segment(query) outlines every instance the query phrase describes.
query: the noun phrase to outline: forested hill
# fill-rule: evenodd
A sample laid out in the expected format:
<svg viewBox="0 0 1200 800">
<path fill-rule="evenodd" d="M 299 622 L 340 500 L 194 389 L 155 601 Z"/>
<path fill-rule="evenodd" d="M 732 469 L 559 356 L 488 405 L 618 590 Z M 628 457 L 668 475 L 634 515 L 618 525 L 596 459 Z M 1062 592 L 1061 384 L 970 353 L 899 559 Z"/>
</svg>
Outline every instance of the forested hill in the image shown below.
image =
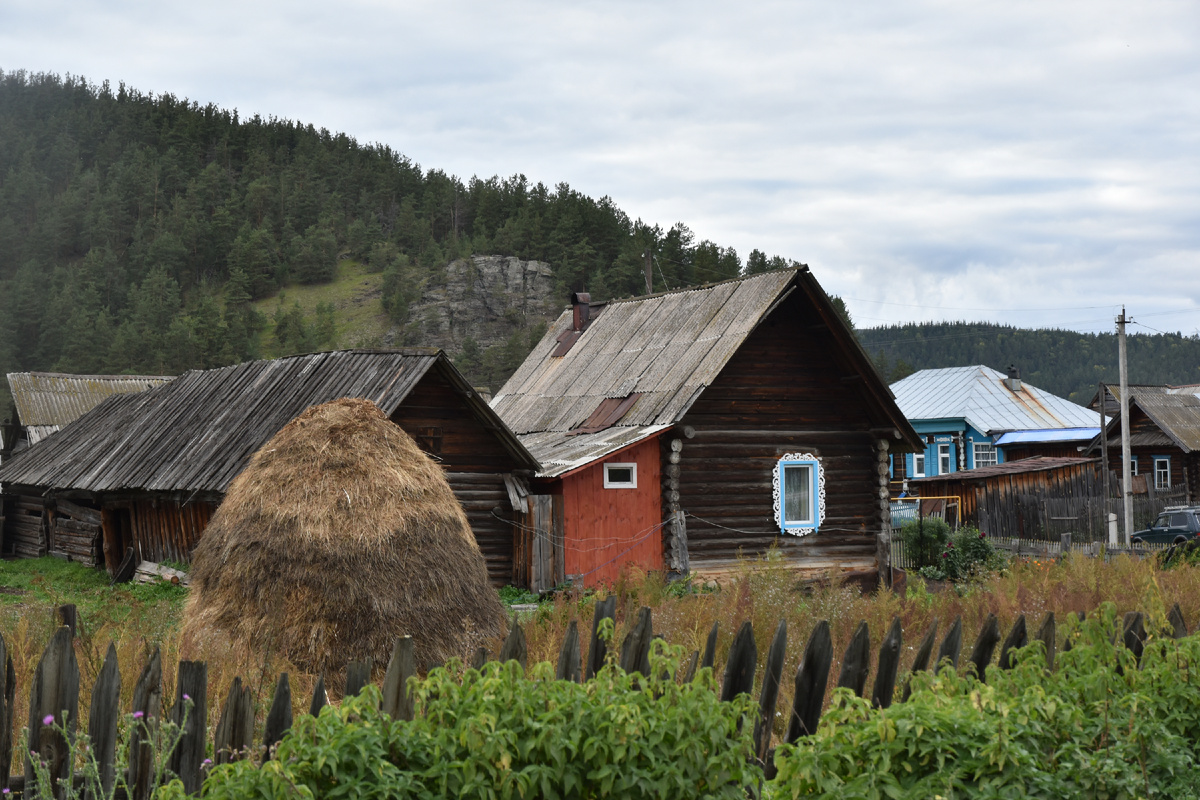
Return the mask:
<svg viewBox="0 0 1200 800">
<path fill-rule="evenodd" d="M 417 164 L 385 146 L 359 143 L 349 136 L 282 119 L 240 118 L 237 112 L 70 77 L 0 71 L 0 374 L 15 370 L 165 374 L 298 350 L 348 344 L 338 336 L 344 305 L 369 301 L 404 334 L 388 342 L 421 345 L 421 326 L 405 326 L 410 305 L 445 276 L 448 263 L 471 254 L 497 254 L 548 263 L 557 297 L 585 287 L 597 300 L 644 292 L 643 250 L 655 253 L 655 291 L 786 266 L 790 262 L 754 250 L 744 262 L 733 249 L 697 239 L 683 223 L 667 229 L 631 219 L 608 198 L 592 199 L 561 183 L 552 188 L 516 177 L 465 180 Z M 314 315 L 280 303 L 273 317 L 258 308 L 284 287 L 318 286 L 338 278 L 346 265 L 375 292 L 318 306 Z M 487 377 L 497 381 L 522 357 L 541 320 L 511 319 L 513 337 Z M 473 353 L 464 363 L 468 370 L 487 361 L 488 353 Z"/>
<path fill-rule="evenodd" d="M 1085 405 L 1096 391 L 1099 382 L 1118 383 L 1118 346 L 1115 333 L 1092 334 L 1052 329 L 1024 329 L 988 323 L 949 322 L 912 324 L 858 329 L 859 340 L 891 383 L 917 370 L 983 364 L 1002 371 L 1012 363 L 1020 368 L 1022 379 L 1038 387 Z M 1130 383 L 1171 384 L 1200 383 L 1200 337 L 1170 333 L 1130 335 L 1126 346 Z"/>
</svg>

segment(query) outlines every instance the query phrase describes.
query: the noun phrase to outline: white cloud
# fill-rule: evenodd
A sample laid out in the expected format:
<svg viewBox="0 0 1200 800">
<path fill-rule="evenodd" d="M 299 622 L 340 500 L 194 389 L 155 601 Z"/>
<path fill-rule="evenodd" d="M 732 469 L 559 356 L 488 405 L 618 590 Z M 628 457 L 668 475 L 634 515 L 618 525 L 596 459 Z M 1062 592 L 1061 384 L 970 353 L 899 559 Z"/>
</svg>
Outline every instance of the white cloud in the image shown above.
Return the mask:
<svg viewBox="0 0 1200 800">
<path fill-rule="evenodd" d="M 10 0 L 0 8 L 0 67 L 76 73 L 256 113 L 293 118 L 389 145 L 419 162 L 464 176 L 521 173 L 550 184 L 564 181 L 593 196 L 609 195 L 631 215 L 664 225 L 685 220 L 699 236 L 735 246 L 744 257 L 754 247 L 809 262 L 830 291 L 846 294 L 857 317 L 891 320 L 973 315 L 1028 325 L 1083 321 L 1080 327 L 1107 328 L 1111 307 L 1127 302 L 1133 314 L 1192 308 L 1165 325 L 1190 332 L 1200 321 L 1200 52 L 1193 45 L 1200 9 L 1194 2 L 833 3 L 688 3 L 410 2 L 169 4 L 136 0 L 86 4 Z"/>
</svg>

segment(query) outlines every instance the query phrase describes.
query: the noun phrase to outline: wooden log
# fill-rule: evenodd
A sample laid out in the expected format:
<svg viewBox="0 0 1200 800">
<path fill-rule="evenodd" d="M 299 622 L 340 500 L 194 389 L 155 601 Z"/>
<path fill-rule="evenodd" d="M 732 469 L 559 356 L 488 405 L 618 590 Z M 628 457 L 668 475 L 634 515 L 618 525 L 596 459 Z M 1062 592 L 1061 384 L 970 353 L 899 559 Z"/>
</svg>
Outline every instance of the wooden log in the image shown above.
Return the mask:
<svg viewBox="0 0 1200 800">
<path fill-rule="evenodd" d="M 1056 624 L 1054 612 L 1050 611 L 1046 616 L 1036 635 L 1036 639 L 1042 642 L 1044 647 L 1047 670 L 1053 671 L 1054 667 L 1056 644 Z"/>
<path fill-rule="evenodd" d="M 523 670 L 526 665 L 527 653 L 526 640 L 521 625 L 514 619 L 508 635 L 501 647 L 498 660 L 502 663 L 512 660 L 518 661 Z"/>
<path fill-rule="evenodd" d="M 748 620 L 742 624 L 731 646 L 722 684 L 721 701 L 732 701 L 738 694 L 748 694 L 752 692 L 755 672 L 757 664 L 757 648 L 754 638 L 752 624 Z"/>
<path fill-rule="evenodd" d="M 270 708 L 265 722 L 263 739 L 264 753 L 263 757 L 266 761 L 273 757 L 275 748 L 292 726 L 293 716 L 289 676 L 288 672 L 282 672 L 277 683 Z"/>
<path fill-rule="evenodd" d="M 888 633 L 881 643 L 878 658 L 876 676 L 872 693 L 872 704 L 877 708 L 883 709 L 889 707 L 893 699 L 899 667 L 902 642 L 902 634 L 900 618 L 896 616 Z"/>
<path fill-rule="evenodd" d="M 219 765 L 239 760 L 246 756 L 252 743 L 254 718 L 250 688 L 243 688 L 241 677 L 235 677 L 214 734 L 214 762 Z"/>
<path fill-rule="evenodd" d="M 369 682 L 373 666 L 372 659 L 368 658 L 362 661 L 349 661 L 346 670 L 346 684 L 344 696 L 348 697 L 357 696 Z"/>
<path fill-rule="evenodd" d="M 638 672 L 649 678 L 649 658 L 650 644 L 653 637 L 651 610 L 647 607 L 640 607 L 638 614 L 638 620 L 634 627 L 624 638 L 619 662 L 621 669 L 627 673 Z"/>
<path fill-rule="evenodd" d="M 207 739 L 207 663 L 200 661 L 179 661 L 176 684 L 176 694 L 171 717 L 173 722 L 181 728 L 181 737 L 175 750 L 170 756 L 169 767 L 181 780 L 187 794 L 198 794 L 203 780 L 202 766 L 205 758 Z"/>
<path fill-rule="evenodd" d="M 935 672 L 940 671 L 944 666 L 943 662 L 948 659 L 952 668 L 957 669 L 962 643 L 962 619 L 960 614 L 955 620 L 941 645 L 938 652 Z"/>
<path fill-rule="evenodd" d="M 994 614 L 989 613 L 973 647 L 969 660 L 970 664 L 981 682 L 986 682 L 986 671 L 1000 639 L 999 626 L 998 621 Z"/>
<path fill-rule="evenodd" d="M 402 636 L 397 639 L 383 680 L 381 710 L 393 718 L 407 721 L 413 719 L 413 704 L 408 682 L 416 673 L 414 650 L 414 643 L 411 636 Z M 479 648 L 486 660 L 487 654 L 486 648 Z"/>
<path fill-rule="evenodd" d="M 596 603 L 594 609 L 594 617 L 585 678 L 590 680 L 603 668 L 608 647 L 599 635 L 600 622 L 605 619 L 615 620 L 616 598 L 613 594 L 603 600 Z"/>
<path fill-rule="evenodd" d="M 7 645 L 2 635 L 0 635 L 0 791 L 9 788 L 9 781 L 12 763 L 13 746 L 12 729 L 15 694 L 15 673 L 12 659 L 7 649 Z"/>
<path fill-rule="evenodd" d="M 824 700 L 829 671 L 832 663 L 832 643 L 828 621 L 820 621 L 810 636 L 795 677 L 793 705 L 785 741 L 791 744 L 802 736 L 811 735 L 816 730 Z"/>
<path fill-rule="evenodd" d="M 582 670 L 577 620 L 571 619 L 559 656 L 556 672 L 556 679 L 576 682 L 580 682 Z"/>
<path fill-rule="evenodd" d="M 701 662 L 701 668 L 707 667 L 710 668 L 714 667 L 718 632 L 718 622 L 714 622 L 706 641 L 703 658 Z"/>
<path fill-rule="evenodd" d="M 760 695 L 759 712 L 753 733 L 756 756 L 761 763 L 766 763 L 774 719 L 786 650 L 787 632 L 786 620 L 781 618 L 767 656 Z"/>
<path fill-rule="evenodd" d="M 1187 627 L 1179 604 L 1175 603 L 1168 614 L 1167 618 L 1168 622 L 1171 627 L 1171 636 L 1175 639 L 1181 639 L 1187 636 Z"/>
<path fill-rule="evenodd" d="M 323 674 L 320 674 L 314 689 L 313 697 L 310 703 L 309 712 L 311 716 L 317 717 L 325 706 L 328 705 L 328 697 Z"/>
<path fill-rule="evenodd" d="M 190 579 L 188 573 L 148 561 L 142 561 L 137 564 L 133 577 L 134 581 L 140 583 L 153 583 L 161 580 L 175 584 L 189 585 Z"/>
<path fill-rule="evenodd" d="M 129 737 L 129 757 L 127 783 L 130 800 L 149 800 L 155 784 L 153 742 L 156 736 L 161 710 L 161 651 L 156 647 L 140 675 L 134 689 L 132 710 L 134 721 Z"/>
<path fill-rule="evenodd" d="M 1005 640 L 1002 646 L 999 661 L 999 669 L 1004 670 L 1009 670 L 1014 666 L 1013 659 L 1015 650 L 1025 647 L 1028 643 L 1027 628 L 1025 615 L 1021 614 L 1017 619 Z"/>
<path fill-rule="evenodd" d="M 866 622 L 862 620 L 857 628 L 844 654 L 838 679 L 837 688 L 849 688 L 859 697 L 863 697 L 870 664 L 870 644 L 868 627 Z"/>
</svg>

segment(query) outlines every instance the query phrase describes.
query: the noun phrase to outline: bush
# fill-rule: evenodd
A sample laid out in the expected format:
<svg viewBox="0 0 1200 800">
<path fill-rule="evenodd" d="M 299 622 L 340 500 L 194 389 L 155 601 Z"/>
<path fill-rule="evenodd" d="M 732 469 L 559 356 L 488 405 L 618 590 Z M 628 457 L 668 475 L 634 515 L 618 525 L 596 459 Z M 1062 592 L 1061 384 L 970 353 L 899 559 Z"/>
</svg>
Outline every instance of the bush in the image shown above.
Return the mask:
<svg viewBox="0 0 1200 800">
<path fill-rule="evenodd" d="M 901 529 L 901 538 L 907 554 L 916 561 L 918 567 L 941 567 L 941 555 L 950 536 L 950 526 L 940 518 L 931 517 L 905 522 Z"/>
<path fill-rule="evenodd" d="M 372 685 L 337 708 L 327 705 L 317 718 L 302 716 L 278 747 L 276 758 L 259 767 L 247 761 L 216 767 L 204 784 L 203 796 L 215 800 L 255 797 L 288 798 L 517 798 L 540 797 L 605 798 L 743 798 L 762 773 L 751 761 L 750 725 L 742 722 L 754 707 L 747 695 L 731 703 L 720 703 L 711 670 L 703 669 L 695 682 L 679 685 L 671 677 L 679 661 L 662 657 L 659 644 L 651 658 L 653 679 L 626 674 L 610 663 L 587 685 L 554 680 L 550 664 L 538 664 L 527 677 L 516 662 L 491 663 L 456 677 L 457 663 L 433 670 L 427 679 L 414 683 L 418 714 L 412 722 L 394 721 L 379 711 L 380 691 Z"/>
<path fill-rule="evenodd" d="M 1006 563 L 1005 555 L 994 547 L 990 540 L 976 528 L 964 527 L 952 535 L 942 554 L 940 567 L 948 580 L 958 582 L 978 579 L 1003 568 Z"/>
</svg>

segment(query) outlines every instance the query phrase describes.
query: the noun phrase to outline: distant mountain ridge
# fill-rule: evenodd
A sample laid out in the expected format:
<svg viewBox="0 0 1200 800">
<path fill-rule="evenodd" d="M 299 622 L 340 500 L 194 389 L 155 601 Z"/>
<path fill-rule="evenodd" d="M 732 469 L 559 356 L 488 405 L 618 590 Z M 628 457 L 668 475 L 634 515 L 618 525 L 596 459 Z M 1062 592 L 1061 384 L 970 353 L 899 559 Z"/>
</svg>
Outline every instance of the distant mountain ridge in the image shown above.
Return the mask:
<svg viewBox="0 0 1200 800">
<path fill-rule="evenodd" d="M 1023 380 L 1079 404 L 1087 404 L 1101 382 L 1118 383 L 1118 347 L 1116 333 L 1084 333 L 1055 329 L 1026 329 L 1000 324 L 972 322 L 934 322 L 863 328 L 856 331 L 860 341 L 890 383 L 918 370 L 983 364 L 1002 371 L 1012 364 L 1019 368 Z M 1128 337 L 1129 383 L 1172 384 L 1200 383 L 1200 337 L 1172 333 L 1133 334 Z"/>
</svg>

